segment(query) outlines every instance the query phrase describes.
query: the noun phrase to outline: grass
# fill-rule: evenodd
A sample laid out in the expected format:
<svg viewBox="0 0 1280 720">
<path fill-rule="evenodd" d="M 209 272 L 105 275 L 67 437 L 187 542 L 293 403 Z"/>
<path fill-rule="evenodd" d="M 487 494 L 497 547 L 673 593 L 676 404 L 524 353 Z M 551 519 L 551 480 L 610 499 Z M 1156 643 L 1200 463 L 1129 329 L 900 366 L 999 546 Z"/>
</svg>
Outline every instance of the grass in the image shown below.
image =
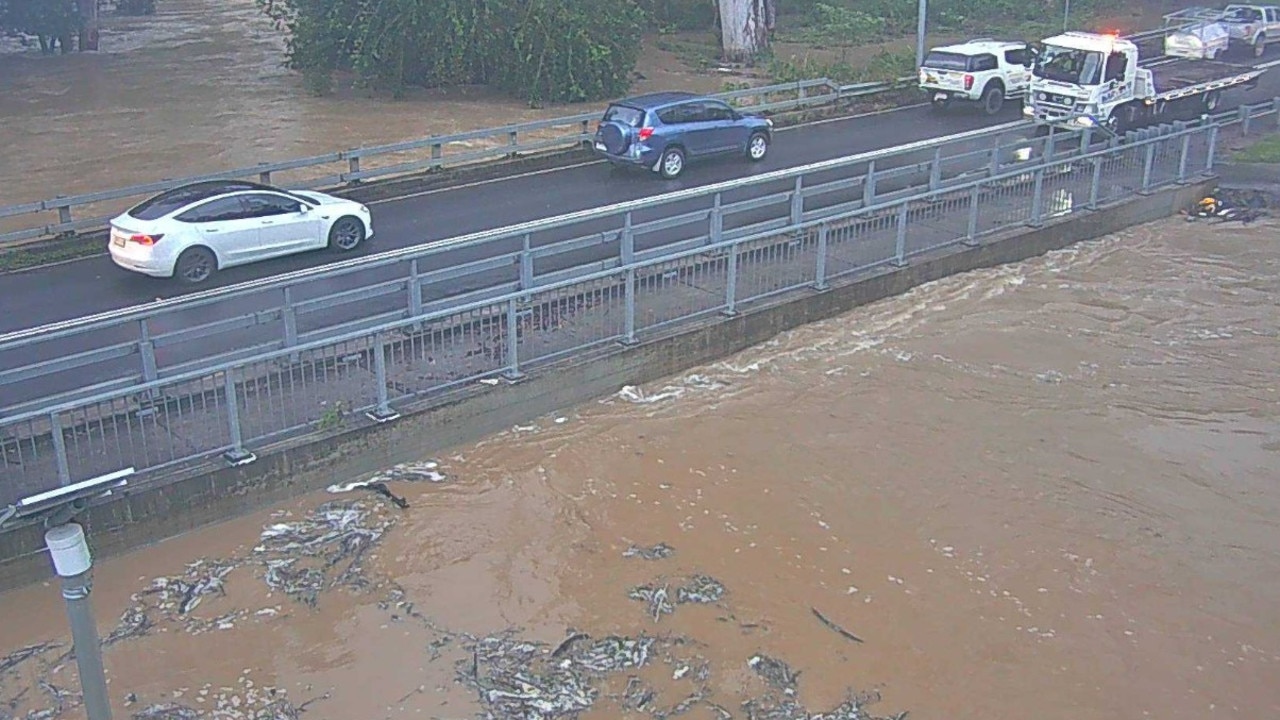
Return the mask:
<svg viewBox="0 0 1280 720">
<path fill-rule="evenodd" d="M 1234 152 L 1232 156 L 1233 161 L 1245 163 L 1280 163 L 1280 133 L 1268 135 L 1246 147 Z"/>
</svg>

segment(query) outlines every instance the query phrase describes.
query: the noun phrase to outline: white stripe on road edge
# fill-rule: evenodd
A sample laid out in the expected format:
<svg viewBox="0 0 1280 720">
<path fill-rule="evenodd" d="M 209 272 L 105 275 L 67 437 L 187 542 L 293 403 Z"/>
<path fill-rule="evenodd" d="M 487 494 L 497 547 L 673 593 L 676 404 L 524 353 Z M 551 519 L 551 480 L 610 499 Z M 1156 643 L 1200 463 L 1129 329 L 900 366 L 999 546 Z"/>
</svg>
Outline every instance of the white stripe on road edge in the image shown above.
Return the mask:
<svg viewBox="0 0 1280 720">
<path fill-rule="evenodd" d="M 433 189 L 372 201 L 364 204 L 371 206 L 388 204 L 438 194 L 484 186 L 497 183 L 542 175 L 565 170 L 569 170 L 603 164 L 605 160 L 590 160 L 574 164 L 504 176 L 457 185 Z M 931 103 L 919 103 L 854 115 L 829 118 L 775 129 L 775 134 L 838 122 L 867 118 L 890 113 L 926 107 Z"/>
</svg>

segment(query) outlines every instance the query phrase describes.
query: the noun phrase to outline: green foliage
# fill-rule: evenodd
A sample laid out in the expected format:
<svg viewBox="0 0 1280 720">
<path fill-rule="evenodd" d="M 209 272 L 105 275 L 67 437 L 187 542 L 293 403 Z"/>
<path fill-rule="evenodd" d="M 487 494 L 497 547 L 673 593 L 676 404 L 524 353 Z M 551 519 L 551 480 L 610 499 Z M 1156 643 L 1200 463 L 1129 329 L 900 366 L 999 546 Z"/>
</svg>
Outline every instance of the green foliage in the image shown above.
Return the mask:
<svg viewBox="0 0 1280 720">
<path fill-rule="evenodd" d="M 53 49 L 53 41 L 60 41 L 62 52 L 68 52 L 70 37 L 82 28 L 77 0 L 5 0 L 0 6 L 0 27 L 32 35 L 38 36 L 43 50 L 50 53 Z"/>
<path fill-rule="evenodd" d="M 780 4 L 779 39 L 830 46 L 848 46 L 915 34 L 917 18 L 917 0 L 791 0 Z M 967 30 L 985 35 L 1005 33 L 1039 35 L 1040 28 L 1032 26 L 1048 21 L 1059 28 L 1064 7 L 1061 0 L 931 0 L 928 5 L 929 30 Z M 1100 0 L 1072 0 L 1072 17 L 1083 21 L 1091 15 L 1108 7 Z"/>
<path fill-rule="evenodd" d="M 824 77 L 840 83 L 852 83 L 893 80 L 911 76 L 915 72 L 914 51 L 881 51 L 866 61 L 855 65 L 843 58 L 830 61 L 820 61 L 807 56 L 802 57 L 774 58 L 768 63 L 768 72 L 773 82 L 782 83 Z"/>
<path fill-rule="evenodd" d="M 677 31 L 696 31 L 712 29 L 715 25 L 718 15 L 718 0 L 637 0 L 639 7 L 647 13 L 654 27 L 662 32 Z"/>
<path fill-rule="evenodd" d="M 624 93 L 636 61 L 647 16 L 634 0 L 259 0 L 268 14 L 289 31 L 288 58 L 291 67 L 302 72 L 313 91 L 326 87 L 323 79 L 335 71 L 352 71 L 360 85 L 399 93 L 407 86 L 435 87 L 464 84 L 491 84 L 532 103 L 594 100 Z"/>
<path fill-rule="evenodd" d="M 1280 163 L 1280 134 L 1271 134 L 1234 153 L 1232 159 L 1238 162 L 1257 163 Z"/>
</svg>

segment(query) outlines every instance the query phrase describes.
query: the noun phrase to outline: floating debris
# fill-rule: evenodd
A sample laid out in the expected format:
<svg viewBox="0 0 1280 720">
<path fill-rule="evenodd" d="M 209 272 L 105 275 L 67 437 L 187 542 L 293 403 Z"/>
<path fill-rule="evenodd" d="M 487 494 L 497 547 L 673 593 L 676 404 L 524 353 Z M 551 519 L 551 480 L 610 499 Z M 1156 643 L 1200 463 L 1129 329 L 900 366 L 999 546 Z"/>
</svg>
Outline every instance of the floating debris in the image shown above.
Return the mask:
<svg viewBox="0 0 1280 720">
<path fill-rule="evenodd" d="M 23 647 L 13 652 L 0 659 L 0 674 L 13 670 L 24 663 L 49 651 L 61 647 L 61 643 L 51 642 L 46 642 Z"/>
<path fill-rule="evenodd" d="M 674 612 L 674 607 L 669 598 L 669 587 L 665 585 L 660 587 L 644 585 L 632 589 L 629 594 L 630 599 L 644 601 L 648 606 L 648 611 L 656 623 L 660 618 L 663 614 L 670 614 Z"/>
<path fill-rule="evenodd" d="M 677 589 L 677 603 L 689 603 L 712 604 L 720 601 L 726 591 L 725 586 L 717 580 L 707 575 L 695 575 L 683 586 Z"/>
<path fill-rule="evenodd" d="M 860 643 L 865 642 L 860 638 L 832 621 L 815 608 L 811 608 L 812 613 L 822 624 L 844 637 L 855 642 Z"/>
<path fill-rule="evenodd" d="M 182 616 L 188 615 L 201 604 L 206 595 L 225 595 L 224 578 L 234 569 L 234 565 L 226 562 L 212 562 L 205 560 L 199 560 L 188 566 L 186 574 L 179 577 L 163 577 L 153 580 L 151 588 L 133 597 L 135 601 L 140 596 L 157 595 L 159 599 L 157 605 L 159 609 Z"/>
<path fill-rule="evenodd" d="M 396 465 L 389 469 L 379 472 L 364 480 L 335 484 L 328 486 L 327 491 L 334 494 L 344 493 L 363 488 L 370 488 L 374 485 L 389 482 L 424 482 L 439 483 L 447 480 L 446 476 L 438 471 L 439 465 L 433 461 L 416 463 L 407 463 Z"/>
<path fill-rule="evenodd" d="M 457 680 L 475 691 L 488 719 L 533 720 L 560 717 L 575 717 L 592 707 L 600 695 L 599 681 L 610 674 L 642 668 L 653 659 L 656 638 L 646 636 L 634 637 L 610 636 L 594 640 L 584 633 L 572 633 L 553 648 L 543 643 L 516 640 L 510 631 L 501 635 L 467 639 L 464 645 L 471 656 L 457 662 Z M 627 687 L 634 692 L 633 683 Z"/>
<path fill-rule="evenodd" d="M 649 548 L 643 548 L 632 544 L 623 554 L 623 558 L 628 558 L 637 557 L 646 560 L 651 560 L 665 559 L 670 557 L 675 553 L 674 548 L 664 543 L 659 543 Z"/>
<path fill-rule="evenodd" d="M 370 584 L 361 564 L 368 551 L 378 542 L 393 523 L 389 518 L 379 516 L 375 509 L 360 501 L 325 503 L 299 522 L 271 524 L 262 532 L 261 543 L 253 550 L 266 567 L 264 578 L 268 586 L 314 608 L 322 591 L 340 586 L 365 590 Z"/>
<path fill-rule="evenodd" d="M 748 665 L 753 669 L 770 684 L 779 690 L 791 694 L 795 692 L 798 681 L 799 673 L 792 670 L 788 664 L 783 661 L 762 654 L 758 654 L 748 659 Z"/>
<path fill-rule="evenodd" d="M 133 720 L 199 720 L 200 714 L 196 709 L 175 703 L 152 705 L 132 715 Z"/>
</svg>

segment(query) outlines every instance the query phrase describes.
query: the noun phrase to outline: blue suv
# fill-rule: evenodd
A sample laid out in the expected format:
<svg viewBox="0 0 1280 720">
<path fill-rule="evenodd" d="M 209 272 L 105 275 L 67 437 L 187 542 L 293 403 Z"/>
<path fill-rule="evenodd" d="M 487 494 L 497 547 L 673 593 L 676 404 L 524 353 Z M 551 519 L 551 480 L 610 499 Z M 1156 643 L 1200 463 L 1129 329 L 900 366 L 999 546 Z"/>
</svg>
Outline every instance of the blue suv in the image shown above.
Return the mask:
<svg viewBox="0 0 1280 720">
<path fill-rule="evenodd" d="M 598 127 L 594 142 L 596 152 L 615 166 L 643 167 L 658 173 L 663 179 L 674 179 L 682 173 L 688 160 L 700 157 L 734 153 L 743 154 L 752 161 L 764 160 L 771 142 L 773 122 L 767 118 L 741 113 L 721 100 L 684 92 L 664 92 L 638 96 L 618 101 L 608 107 Z"/>
</svg>

